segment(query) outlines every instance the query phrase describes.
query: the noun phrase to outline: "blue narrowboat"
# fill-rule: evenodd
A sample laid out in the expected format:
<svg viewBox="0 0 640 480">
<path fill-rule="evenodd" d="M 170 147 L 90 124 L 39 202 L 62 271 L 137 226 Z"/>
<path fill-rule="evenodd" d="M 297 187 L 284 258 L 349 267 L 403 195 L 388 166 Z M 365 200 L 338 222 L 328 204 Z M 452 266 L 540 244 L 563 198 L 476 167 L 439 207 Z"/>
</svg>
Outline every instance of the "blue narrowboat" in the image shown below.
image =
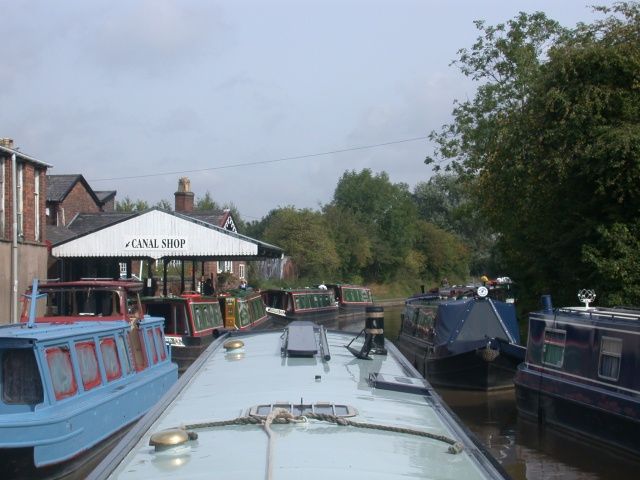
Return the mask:
<svg viewBox="0 0 640 480">
<path fill-rule="evenodd" d="M 640 456 L 640 377 L 637 372 L 640 361 L 640 311 L 629 308 L 588 307 L 589 300 L 595 297 L 591 294 L 582 292 L 579 296 L 588 306 L 552 309 L 550 296 L 543 297 L 544 309 L 530 314 L 526 360 L 518 369 L 515 379 L 517 409 L 522 415 L 536 420 L 542 425 L 547 425 L 615 447 L 616 451 Z"/>
<path fill-rule="evenodd" d="M 525 348 L 520 344 L 519 329 L 513 303 L 500 301 L 488 296 L 488 289 L 482 285 L 475 296 L 465 296 L 459 299 L 443 299 L 436 293 L 417 295 L 409 298 L 405 303 L 397 346 L 419 371 L 434 385 L 452 388 L 479 390 L 493 390 L 513 387 L 513 380 L 518 364 L 524 360 Z"/>
<path fill-rule="evenodd" d="M 89 320 L 75 321 L 70 316 L 59 322 L 36 322 L 37 284 L 31 291 L 31 317 L 27 323 L 0 326 L 0 470 L 5 478 L 44 476 L 77 475 L 84 465 L 106 453 L 105 446 L 121 435 L 162 397 L 177 380 L 177 366 L 171 362 L 170 353 L 163 334 L 163 319 L 147 317 L 130 322 L 123 320 Z"/>
</svg>

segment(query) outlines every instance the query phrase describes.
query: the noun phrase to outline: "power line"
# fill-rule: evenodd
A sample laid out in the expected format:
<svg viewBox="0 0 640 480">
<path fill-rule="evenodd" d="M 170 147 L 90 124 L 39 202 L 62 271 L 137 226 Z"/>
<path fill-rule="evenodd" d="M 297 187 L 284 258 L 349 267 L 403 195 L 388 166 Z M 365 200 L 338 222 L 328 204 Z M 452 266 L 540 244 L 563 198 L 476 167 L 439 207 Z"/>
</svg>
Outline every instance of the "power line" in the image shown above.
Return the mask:
<svg viewBox="0 0 640 480">
<path fill-rule="evenodd" d="M 351 147 L 347 148 L 317 153 L 294 156 L 268 160 L 240 163 L 211 167 L 197 169 L 145 174 L 140 175 L 117 177 L 94 179 L 88 180 L 92 182 L 109 181 L 154 177 L 192 173 L 224 169 L 266 164 L 286 161 L 303 159 L 353 151 L 377 148 L 396 144 L 412 142 L 427 139 L 428 135 L 411 138 L 369 145 Z"/>
</svg>

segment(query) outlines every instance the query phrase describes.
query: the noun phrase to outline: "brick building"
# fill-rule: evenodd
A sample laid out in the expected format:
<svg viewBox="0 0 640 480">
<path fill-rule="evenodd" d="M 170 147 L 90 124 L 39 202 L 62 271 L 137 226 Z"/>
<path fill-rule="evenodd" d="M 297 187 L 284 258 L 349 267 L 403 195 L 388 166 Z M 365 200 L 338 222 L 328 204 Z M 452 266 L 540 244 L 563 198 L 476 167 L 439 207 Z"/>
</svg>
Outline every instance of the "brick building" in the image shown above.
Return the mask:
<svg viewBox="0 0 640 480">
<path fill-rule="evenodd" d="M 47 225 L 65 226 L 71 222 L 78 213 L 94 213 L 106 211 L 114 211 L 116 191 L 105 191 L 95 192 L 81 174 L 72 174 L 70 175 L 47 175 L 46 203 Z"/>
<path fill-rule="evenodd" d="M 18 318 L 17 301 L 19 297 L 31 284 L 34 277 L 46 279 L 47 263 L 47 247 L 45 242 L 46 170 L 52 166 L 21 152 L 15 147 L 12 139 L 2 138 L 0 142 L 0 324 L 10 323 Z M 14 220 L 17 227 L 14 232 Z"/>
</svg>

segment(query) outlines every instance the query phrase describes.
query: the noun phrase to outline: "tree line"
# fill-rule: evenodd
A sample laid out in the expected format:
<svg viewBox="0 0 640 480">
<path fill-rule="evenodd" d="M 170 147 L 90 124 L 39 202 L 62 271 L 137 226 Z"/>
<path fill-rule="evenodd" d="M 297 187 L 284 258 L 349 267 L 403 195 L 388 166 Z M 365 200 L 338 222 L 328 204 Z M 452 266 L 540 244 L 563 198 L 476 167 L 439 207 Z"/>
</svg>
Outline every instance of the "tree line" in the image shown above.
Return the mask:
<svg viewBox="0 0 640 480">
<path fill-rule="evenodd" d="M 445 277 L 452 281 L 464 281 L 471 275 L 508 275 L 520 285 L 520 297 L 526 308 L 534 308 L 541 293 L 552 293 L 559 305 L 575 304 L 578 289 L 595 288 L 600 305 L 640 305 L 640 7 L 635 1 L 594 8 L 599 18 L 567 29 L 541 12 L 520 14 L 505 23 L 492 26 L 476 21 L 479 37 L 470 48 L 462 48 L 453 64 L 478 85 L 474 97 L 454 102 L 451 122 L 429 136 L 436 147 L 424 160 L 436 173 L 410 190 L 407 184 L 391 182 L 386 172 L 346 171 L 339 180 L 330 202 L 316 210 L 286 206 L 273 209 L 260 221 L 243 223 L 236 208 L 233 215 L 240 232 L 279 246 L 293 258 L 300 279 L 373 283 L 400 282 L 432 285 Z"/>
</svg>

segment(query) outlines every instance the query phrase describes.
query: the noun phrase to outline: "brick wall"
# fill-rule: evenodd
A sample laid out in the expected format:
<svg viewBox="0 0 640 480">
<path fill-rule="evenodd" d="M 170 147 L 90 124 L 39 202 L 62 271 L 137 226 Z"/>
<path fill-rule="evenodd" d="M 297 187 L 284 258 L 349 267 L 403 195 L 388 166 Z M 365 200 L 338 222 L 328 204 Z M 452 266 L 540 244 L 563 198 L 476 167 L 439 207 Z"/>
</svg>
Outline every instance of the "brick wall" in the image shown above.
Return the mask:
<svg viewBox="0 0 640 480">
<path fill-rule="evenodd" d="M 58 206 L 58 225 L 66 225 L 79 213 L 94 213 L 100 211 L 100 207 L 95 202 L 89 193 L 81 182 L 77 182 L 61 204 Z M 62 210 L 64 210 L 64 224 L 63 219 Z"/>
<path fill-rule="evenodd" d="M 21 241 L 30 242 L 43 242 L 45 224 L 46 220 L 45 210 L 46 198 L 46 180 L 45 169 L 41 168 L 30 162 L 25 162 L 18 157 L 17 164 L 22 166 L 23 172 L 23 189 L 22 193 L 23 197 L 23 238 L 18 239 Z M 4 199 L 4 227 L 4 234 L 0 231 L 0 239 L 11 240 L 13 232 L 12 233 L 13 197 L 12 192 L 13 188 L 12 181 L 13 177 L 11 157 L 4 156 L 2 159 L 5 169 L 4 188 L 5 192 Z M 40 195 L 38 196 L 39 206 L 35 205 L 36 197 L 34 193 L 35 181 L 35 176 L 39 177 L 40 185 L 39 189 Z M 36 223 L 35 215 L 37 210 L 40 222 L 39 229 L 39 236 L 35 233 Z"/>
</svg>

